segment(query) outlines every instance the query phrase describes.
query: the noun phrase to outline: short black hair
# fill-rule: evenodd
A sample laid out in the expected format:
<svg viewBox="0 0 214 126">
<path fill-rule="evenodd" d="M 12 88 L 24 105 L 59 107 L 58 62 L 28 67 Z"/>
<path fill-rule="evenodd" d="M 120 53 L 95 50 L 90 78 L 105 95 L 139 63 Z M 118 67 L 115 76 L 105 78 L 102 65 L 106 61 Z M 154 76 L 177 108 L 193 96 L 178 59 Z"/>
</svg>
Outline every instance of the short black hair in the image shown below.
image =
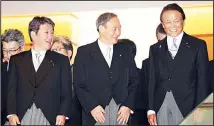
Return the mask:
<svg viewBox="0 0 214 126">
<path fill-rule="evenodd" d="M 126 44 L 131 48 L 132 53 L 135 58 L 136 54 L 136 49 L 137 51 L 135 43 L 131 40 L 129 39 L 119 39 L 118 42 L 119 43 L 123 44 L 121 43 Z"/>
<path fill-rule="evenodd" d="M 31 31 L 33 31 L 37 34 L 39 30 L 41 25 L 45 24 L 49 24 L 53 27 L 53 31 L 54 29 L 55 24 L 50 18 L 46 17 L 43 17 L 35 16 L 30 22 L 29 24 L 28 31 L 29 36 L 31 41 L 32 41 L 31 35 Z"/>
<path fill-rule="evenodd" d="M 166 33 L 164 29 L 162 24 L 161 23 L 157 26 L 156 31 L 156 37 L 159 38 L 157 37 L 158 33 L 165 34 L 166 36 Z"/>
<path fill-rule="evenodd" d="M 186 16 L 185 18 L 185 14 L 183 10 L 178 4 L 174 3 L 170 4 L 169 4 L 163 8 L 161 13 L 160 16 L 160 20 L 162 23 L 162 16 L 165 11 L 171 10 L 175 10 L 181 13 L 183 20 L 185 20 Z"/>
</svg>

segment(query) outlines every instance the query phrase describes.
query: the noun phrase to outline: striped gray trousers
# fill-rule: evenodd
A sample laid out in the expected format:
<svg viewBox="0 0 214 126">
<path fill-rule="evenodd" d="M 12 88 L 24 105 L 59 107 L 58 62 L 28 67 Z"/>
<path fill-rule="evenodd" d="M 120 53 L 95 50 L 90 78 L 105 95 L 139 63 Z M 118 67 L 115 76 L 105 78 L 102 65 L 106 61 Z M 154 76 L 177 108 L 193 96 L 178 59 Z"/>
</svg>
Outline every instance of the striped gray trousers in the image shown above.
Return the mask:
<svg viewBox="0 0 214 126">
<path fill-rule="evenodd" d="M 118 124 L 117 120 L 118 114 L 117 115 L 120 105 L 117 105 L 113 98 L 112 98 L 108 106 L 105 107 L 105 113 L 104 115 L 105 119 L 104 123 L 98 123 L 98 122 L 94 125 L 120 125 L 122 124 Z M 126 125 L 128 124 L 123 124 Z"/>
<path fill-rule="evenodd" d="M 177 105 L 172 92 L 170 91 L 169 93 L 168 90 L 165 96 L 165 98 L 162 105 L 161 106 L 157 114 L 157 120 L 158 125 L 178 125 L 184 118 Z"/>
<path fill-rule="evenodd" d="M 21 125 L 50 125 L 50 124 L 46 118 L 45 117 L 40 108 L 37 108 L 35 104 L 33 102 L 33 104 L 30 109 L 28 109 L 23 118 L 21 121 Z M 5 125 L 9 125 L 9 122 L 6 122 Z"/>
</svg>

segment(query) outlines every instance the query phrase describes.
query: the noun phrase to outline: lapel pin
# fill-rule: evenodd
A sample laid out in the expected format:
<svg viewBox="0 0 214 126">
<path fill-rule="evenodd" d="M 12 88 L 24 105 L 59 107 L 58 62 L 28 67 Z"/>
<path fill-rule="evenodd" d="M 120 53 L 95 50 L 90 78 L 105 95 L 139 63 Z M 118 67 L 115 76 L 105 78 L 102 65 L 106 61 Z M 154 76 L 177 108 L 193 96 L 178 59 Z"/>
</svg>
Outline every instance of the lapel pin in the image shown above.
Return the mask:
<svg viewBox="0 0 214 126">
<path fill-rule="evenodd" d="M 123 55 L 120 54 L 119 56 L 121 57 Z"/>
<path fill-rule="evenodd" d="M 49 62 L 52 63 L 52 67 L 54 67 L 54 64 L 52 60 Z"/>
<path fill-rule="evenodd" d="M 161 45 L 158 47 L 161 48 Z"/>
</svg>

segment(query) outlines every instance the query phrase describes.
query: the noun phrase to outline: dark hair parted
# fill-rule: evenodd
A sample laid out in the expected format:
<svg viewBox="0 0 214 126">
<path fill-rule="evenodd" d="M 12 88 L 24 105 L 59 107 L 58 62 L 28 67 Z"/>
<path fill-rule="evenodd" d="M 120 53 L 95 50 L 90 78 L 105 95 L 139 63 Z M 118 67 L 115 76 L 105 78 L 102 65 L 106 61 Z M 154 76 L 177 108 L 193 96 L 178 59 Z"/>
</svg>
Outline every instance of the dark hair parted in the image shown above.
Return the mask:
<svg viewBox="0 0 214 126">
<path fill-rule="evenodd" d="M 185 18 L 185 14 L 183 10 L 178 4 L 174 3 L 170 4 L 169 4 L 163 8 L 161 13 L 160 16 L 160 20 L 162 23 L 162 16 L 165 11 L 171 10 L 175 10 L 181 13 L 183 20 L 185 20 L 186 16 Z"/>
<path fill-rule="evenodd" d="M 55 24 L 50 18 L 46 17 L 43 17 L 35 16 L 30 22 L 29 24 L 28 31 L 30 38 L 31 42 L 32 40 L 31 35 L 31 31 L 33 31 L 37 34 L 39 30 L 41 25 L 48 24 L 49 24 L 53 27 L 53 31 L 54 29 Z"/>
</svg>

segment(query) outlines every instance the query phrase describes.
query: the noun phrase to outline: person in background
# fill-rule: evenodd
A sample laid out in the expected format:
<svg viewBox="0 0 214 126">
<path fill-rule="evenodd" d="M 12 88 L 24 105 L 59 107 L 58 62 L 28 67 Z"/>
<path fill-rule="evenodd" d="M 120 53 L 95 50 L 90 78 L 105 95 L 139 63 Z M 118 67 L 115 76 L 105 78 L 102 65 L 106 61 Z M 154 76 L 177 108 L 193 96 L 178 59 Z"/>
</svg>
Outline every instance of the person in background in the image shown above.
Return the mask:
<svg viewBox="0 0 214 126">
<path fill-rule="evenodd" d="M 3 48 L 2 46 L 3 51 L 3 55 L 4 57 L 3 61 L 6 61 L 8 64 L 11 56 L 19 53 L 23 51 L 24 51 L 25 48 L 24 43 L 24 37 L 22 32 L 17 29 L 6 29 L 2 35 L 1 36 L 1 41 Z M 8 67 L 9 69 L 9 66 Z"/>
<path fill-rule="evenodd" d="M 9 66 L 8 64 L 11 56 L 19 53 L 23 51 L 24 51 L 24 37 L 22 32 L 17 29 L 6 29 L 2 35 L 1 36 L 1 79 L 1 115 L 1 124 L 4 125 L 6 121 L 6 106 L 7 92 L 6 94 L 7 86 L 7 77 Z"/>
<path fill-rule="evenodd" d="M 157 26 L 156 31 L 156 37 L 158 41 L 160 41 L 164 39 L 166 37 L 166 33 L 164 29 L 162 24 L 161 23 Z"/>
<path fill-rule="evenodd" d="M 68 37 L 64 36 L 55 36 L 53 42 L 53 46 L 52 44 L 51 50 L 59 53 L 68 57 L 69 60 L 71 60 L 73 55 L 73 48 L 71 40 Z M 72 106 L 71 113 L 71 119 L 69 119 L 68 124 L 72 126 L 78 126 L 82 125 L 82 109 L 81 104 L 80 104 L 73 87 L 72 85 L 72 104 L 71 108 Z M 71 63 L 71 72 L 73 76 L 73 68 Z"/>
<path fill-rule="evenodd" d="M 130 120 L 129 125 L 136 126 L 148 125 L 147 116 L 147 108 L 148 100 L 147 99 L 148 95 L 147 90 L 147 86 L 145 82 L 145 78 L 141 69 L 137 68 L 137 69 L 139 76 L 139 82 L 136 94 L 135 109 L 135 111 L 133 115 L 132 113 Z M 122 44 L 126 45 L 131 48 L 133 56 L 133 58 L 135 58 L 137 50 L 135 43 L 132 40 L 128 39 L 119 39 L 118 42 L 118 44 Z"/>
<path fill-rule="evenodd" d="M 214 60 L 211 60 L 210 63 L 209 67 L 210 65 L 210 80 L 211 78 L 210 86 L 209 90 L 210 88 L 210 92 L 211 94 L 214 90 L 214 76 L 213 78 L 214 74 Z"/>
<path fill-rule="evenodd" d="M 3 47 L 1 42 L 1 126 L 2 125 L 4 125 L 6 121 L 6 93 L 7 87 L 6 89 L 7 77 L 7 63 L 8 62 L 4 61 L 3 49 L 2 48 Z"/>
<path fill-rule="evenodd" d="M 73 48 L 71 40 L 67 37 L 65 36 L 55 36 L 53 42 L 53 46 L 52 44 L 51 50 L 66 56 L 68 57 L 69 61 L 71 60 L 73 53 Z"/>
</svg>

